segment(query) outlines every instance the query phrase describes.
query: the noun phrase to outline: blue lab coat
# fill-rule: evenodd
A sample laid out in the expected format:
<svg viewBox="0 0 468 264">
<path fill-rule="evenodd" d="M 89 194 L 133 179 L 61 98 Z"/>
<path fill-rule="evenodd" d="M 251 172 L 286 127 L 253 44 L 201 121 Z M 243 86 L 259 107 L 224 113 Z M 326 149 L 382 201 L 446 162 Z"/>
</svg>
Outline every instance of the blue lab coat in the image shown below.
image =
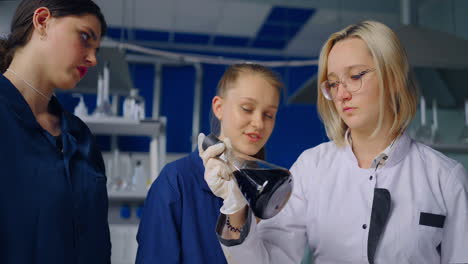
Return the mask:
<svg viewBox="0 0 468 264">
<path fill-rule="evenodd" d="M 222 203 L 222 199 L 217 197 L 212 193 L 204 179 L 204 166 L 196 150 L 187 156 L 174 162 L 167 164 L 153 184 L 146 199 L 137 237 L 139 245 L 136 264 L 171 263 L 207 264 L 212 263 L 220 264 L 227 263 L 215 232 L 216 223 Z"/>
<path fill-rule="evenodd" d="M 42 128 L 37 122 L 29 106 L 23 97 L 10 81 L 0 74 L 0 122 L 2 127 L 0 131 L 0 204 L 0 264 L 95 264 L 110 263 L 110 238 L 107 218 L 108 202 L 103 160 L 100 152 L 97 148 L 92 135 L 86 125 L 78 118 L 63 110 L 54 96 L 49 103 L 49 110 L 60 117 L 61 135 L 58 140 Z"/>
</svg>

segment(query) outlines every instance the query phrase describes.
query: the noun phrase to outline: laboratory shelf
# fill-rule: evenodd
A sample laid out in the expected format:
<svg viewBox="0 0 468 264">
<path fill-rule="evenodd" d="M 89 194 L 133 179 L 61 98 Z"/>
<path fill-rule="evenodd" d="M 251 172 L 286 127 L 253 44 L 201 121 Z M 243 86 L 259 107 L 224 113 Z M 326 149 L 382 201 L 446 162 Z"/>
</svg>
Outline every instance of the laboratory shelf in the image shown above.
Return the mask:
<svg viewBox="0 0 468 264">
<path fill-rule="evenodd" d="M 113 191 L 109 190 L 108 195 L 109 199 L 113 201 L 144 201 L 146 197 L 147 193 L 147 190 L 143 191 Z"/>
<path fill-rule="evenodd" d="M 157 119 L 134 120 L 121 117 L 83 117 L 82 119 L 88 126 L 93 134 L 116 136 L 149 136 L 151 139 L 149 149 L 150 158 L 149 159 L 150 175 L 151 181 L 155 180 L 166 160 L 166 118 L 162 116 Z M 119 193 L 110 192 L 108 196 L 112 199 L 122 199 L 141 200 L 146 197 L 146 192 L 142 193 L 125 192 Z M 113 144 L 112 148 L 114 149 L 116 144 Z"/>
<path fill-rule="evenodd" d="M 118 135 L 124 135 L 147 136 L 157 136 L 161 131 L 164 126 L 165 122 L 163 120 L 153 119 L 136 120 L 128 119 L 121 117 L 107 117 L 103 118 L 91 117 L 86 117 L 81 119 L 87 124 L 91 131 L 95 134 Z"/>
</svg>

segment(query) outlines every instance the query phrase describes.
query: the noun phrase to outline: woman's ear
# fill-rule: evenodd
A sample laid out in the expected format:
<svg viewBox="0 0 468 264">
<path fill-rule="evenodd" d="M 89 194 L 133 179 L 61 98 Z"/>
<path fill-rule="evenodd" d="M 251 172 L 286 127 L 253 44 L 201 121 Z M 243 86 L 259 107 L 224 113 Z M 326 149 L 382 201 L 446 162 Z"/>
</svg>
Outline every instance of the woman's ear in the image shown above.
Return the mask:
<svg viewBox="0 0 468 264">
<path fill-rule="evenodd" d="M 219 96 L 215 96 L 212 100 L 212 110 L 216 118 L 221 121 L 222 119 L 223 111 L 222 107 L 223 103 L 223 99 Z"/>
<path fill-rule="evenodd" d="M 36 9 L 33 15 L 33 23 L 34 29 L 38 32 L 41 37 L 41 39 L 43 39 L 47 37 L 47 31 L 46 33 L 48 23 L 52 17 L 49 9 L 45 7 L 41 7 L 37 9 Z"/>
</svg>

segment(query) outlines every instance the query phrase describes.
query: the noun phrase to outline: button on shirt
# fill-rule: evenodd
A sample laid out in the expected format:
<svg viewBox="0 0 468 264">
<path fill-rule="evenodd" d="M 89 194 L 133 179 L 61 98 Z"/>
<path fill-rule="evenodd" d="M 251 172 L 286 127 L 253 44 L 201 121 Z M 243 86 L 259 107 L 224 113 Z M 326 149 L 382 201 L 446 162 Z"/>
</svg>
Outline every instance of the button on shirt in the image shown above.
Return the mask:
<svg viewBox="0 0 468 264">
<path fill-rule="evenodd" d="M 403 134 L 374 161 L 371 169 L 360 169 L 357 160 L 349 145 L 339 148 L 331 141 L 303 152 L 291 169 L 294 180 L 293 194 L 286 206 L 278 215 L 269 220 L 261 221 L 258 225 L 252 220 L 249 234 L 242 244 L 226 248 L 238 263 L 299 263 L 308 244 L 311 249 L 314 263 L 369 263 L 368 252 L 368 240 L 374 193 L 377 188 L 388 190 L 391 196 L 391 208 L 386 224 L 375 251 L 374 263 L 426 263 L 468 263 L 468 177 L 465 170 L 461 164 L 418 142 Z"/>
<path fill-rule="evenodd" d="M 54 96 L 49 103 L 49 111 L 60 117 L 61 136 L 56 138 L 43 129 L 37 122 L 27 103 L 19 92 L 7 78 L 0 74 L 0 120 L 2 124 L 0 131 L 0 180 L 2 188 L 0 192 L 0 264 L 27 264 L 36 263 L 59 264 L 71 264 L 110 263 L 110 239 L 107 218 L 108 202 L 102 157 L 95 144 L 91 133 L 84 123 L 76 117 L 62 109 Z"/>
</svg>

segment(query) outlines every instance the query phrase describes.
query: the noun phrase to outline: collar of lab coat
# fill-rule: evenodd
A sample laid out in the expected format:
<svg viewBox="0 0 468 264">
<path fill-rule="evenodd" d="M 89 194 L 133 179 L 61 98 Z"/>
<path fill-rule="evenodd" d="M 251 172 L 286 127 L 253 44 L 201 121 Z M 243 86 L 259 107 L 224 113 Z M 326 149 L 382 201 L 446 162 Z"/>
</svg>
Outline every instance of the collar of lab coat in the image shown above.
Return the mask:
<svg viewBox="0 0 468 264">
<path fill-rule="evenodd" d="M 372 168 L 375 168 L 377 164 L 382 164 L 382 159 L 386 159 L 383 161 L 386 167 L 390 167 L 394 166 L 400 162 L 406 155 L 408 153 L 412 143 L 412 140 L 409 136 L 406 131 L 398 137 L 381 153 L 374 159 Z M 358 166 L 358 163 L 353 151 L 352 150 L 352 141 L 350 135 L 350 130 L 348 129 L 345 134 L 345 140 L 346 144 L 345 149 L 346 156 L 354 163 Z"/>
</svg>

